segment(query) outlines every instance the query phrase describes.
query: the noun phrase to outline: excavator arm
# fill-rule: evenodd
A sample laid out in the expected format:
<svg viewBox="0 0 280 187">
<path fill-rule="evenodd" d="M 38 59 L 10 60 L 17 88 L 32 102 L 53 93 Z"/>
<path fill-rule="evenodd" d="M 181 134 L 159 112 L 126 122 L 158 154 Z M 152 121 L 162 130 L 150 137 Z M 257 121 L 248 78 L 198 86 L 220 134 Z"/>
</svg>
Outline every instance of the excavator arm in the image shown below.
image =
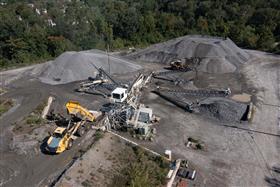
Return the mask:
<svg viewBox="0 0 280 187">
<path fill-rule="evenodd" d="M 66 106 L 68 114 L 74 115 L 75 116 L 80 115 L 85 119 L 92 122 L 96 120 L 96 117 L 87 109 L 81 106 L 79 102 L 74 101 L 70 101 L 68 102 L 67 102 Z"/>
</svg>

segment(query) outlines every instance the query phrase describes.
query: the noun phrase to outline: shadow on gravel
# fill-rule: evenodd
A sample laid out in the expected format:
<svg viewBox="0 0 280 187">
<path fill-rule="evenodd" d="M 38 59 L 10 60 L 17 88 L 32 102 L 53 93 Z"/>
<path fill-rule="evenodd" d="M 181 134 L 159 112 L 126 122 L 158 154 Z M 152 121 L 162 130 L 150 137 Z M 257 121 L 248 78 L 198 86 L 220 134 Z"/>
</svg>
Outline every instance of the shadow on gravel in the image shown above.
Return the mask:
<svg viewBox="0 0 280 187">
<path fill-rule="evenodd" d="M 270 187 L 280 187 L 280 180 L 273 178 L 267 177 L 266 175 L 265 180 L 268 184 Z"/>
<path fill-rule="evenodd" d="M 174 70 L 170 67 L 164 67 L 164 69 L 169 70 Z"/>
<path fill-rule="evenodd" d="M 49 137 L 45 137 L 47 138 L 44 138 L 43 142 L 40 146 L 41 153 L 48 155 L 57 155 L 55 153 L 51 153 L 46 150 L 47 145 L 47 141 Z"/>
<path fill-rule="evenodd" d="M 273 171 L 280 174 L 280 167 L 278 166 L 273 166 L 272 169 Z"/>
<path fill-rule="evenodd" d="M 266 53 L 266 55 L 274 57 L 279 58 L 280 54 L 280 53 L 276 54 L 278 53 L 274 54 L 276 53 Z"/>
</svg>

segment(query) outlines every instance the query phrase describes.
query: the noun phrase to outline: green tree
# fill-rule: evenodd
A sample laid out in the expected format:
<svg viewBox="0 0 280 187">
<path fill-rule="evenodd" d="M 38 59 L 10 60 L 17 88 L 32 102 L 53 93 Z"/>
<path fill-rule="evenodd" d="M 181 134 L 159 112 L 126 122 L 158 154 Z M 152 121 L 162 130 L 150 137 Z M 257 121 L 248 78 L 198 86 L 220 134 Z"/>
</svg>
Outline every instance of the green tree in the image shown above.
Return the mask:
<svg viewBox="0 0 280 187">
<path fill-rule="evenodd" d="M 55 57 L 66 50 L 73 49 L 79 50 L 97 48 L 102 49 L 106 49 L 108 45 L 113 49 L 128 47 L 132 45 L 144 47 L 150 44 L 168 40 L 168 39 L 189 34 L 204 34 L 216 36 L 230 37 L 236 43 L 242 47 L 271 51 L 277 51 L 279 47 L 280 35 L 280 4 L 278 0 L 271 0 L 267 1 L 259 0 L 217 1 L 203 0 L 145 0 L 141 1 L 133 0 L 102 0 L 42 1 L 11 0 L 5 5 L 0 5 L 0 60 L 1 65 L 6 65 L 46 59 L 50 56 Z M 28 6 L 27 2 L 33 2 L 35 7 Z M 35 8 L 41 11 L 40 15 L 36 13 Z M 49 25 L 50 19 L 56 25 Z M 46 8 L 47 14 L 41 12 Z M 52 40 L 57 36 L 59 40 Z"/>
<path fill-rule="evenodd" d="M 197 21 L 197 26 L 199 30 L 202 30 L 200 31 L 204 34 L 208 34 L 209 33 L 208 22 L 206 19 L 200 16 Z"/>
<path fill-rule="evenodd" d="M 242 46 L 243 45 L 244 47 L 251 48 L 255 48 L 257 47 L 257 43 L 259 39 L 259 36 L 255 34 L 255 29 L 250 26 L 246 26 L 242 32 L 243 42 Z"/>
<path fill-rule="evenodd" d="M 53 55 L 54 57 L 59 55 L 63 52 L 67 50 L 75 50 L 76 48 L 70 41 L 62 36 L 49 36 L 48 39 L 48 51 L 52 57 Z"/>
<path fill-rule="evenodd" d="M 260 48 L 266 50 L 272 50 L 275 44 L 275 40 L 273 34 L 270 29 L 264 26 L 262 27 L 261 27 L 259 31 L 260 35 L 259 39 L 257 43 L 258 48 Z"/>
</svg>

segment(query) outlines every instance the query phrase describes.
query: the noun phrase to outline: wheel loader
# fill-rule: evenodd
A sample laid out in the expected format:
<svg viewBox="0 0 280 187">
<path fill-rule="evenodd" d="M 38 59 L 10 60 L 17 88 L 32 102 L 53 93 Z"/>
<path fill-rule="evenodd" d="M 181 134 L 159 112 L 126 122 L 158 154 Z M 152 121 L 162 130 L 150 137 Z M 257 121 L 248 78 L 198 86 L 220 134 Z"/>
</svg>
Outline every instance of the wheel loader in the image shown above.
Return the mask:
<svg viewBox="0 0 280 187">
<path fill-rule="evenodd" d="M 197 66 L 199 65 L 201 60 L 202 60 L 202 58 L 196 57 L 192 57 L 190 58 L 184 58 L 178 59 L 180 58 L 173 59 L 170 63 L 170 68 L 173 70 L 183 70 L 188 68 L 192 68 Z"/>
<path fill-rule="evenodd" d="M 92 123 L 96 121 L 97 118 L 101 116 L 101 113 L 96 111 L 90 111 L 87 109 L 83 107 L 77 102 L 73 101 L 69 101 L 66 105 L 67 111 L 71 116 L 71 118 L 68 123 L 67 127 L 57 127 L 53 133 L 51 135 L 47 141 L 47 143 L 46 150 L 51 153 L 57 153 L 55 154 L 61 153 L 68 149 L 70 149 L 73 145 L 73 141 L 79 136 L 81 137 L 91 126 Z"/>
</svg>

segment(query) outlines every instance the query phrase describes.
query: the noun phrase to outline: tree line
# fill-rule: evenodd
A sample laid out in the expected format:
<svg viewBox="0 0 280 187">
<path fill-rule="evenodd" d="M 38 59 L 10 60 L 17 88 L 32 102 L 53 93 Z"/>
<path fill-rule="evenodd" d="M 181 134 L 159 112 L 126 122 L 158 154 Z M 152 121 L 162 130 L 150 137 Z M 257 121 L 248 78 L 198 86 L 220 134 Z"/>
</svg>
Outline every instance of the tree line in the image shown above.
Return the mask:
<svg viewBox="0 0 280 187">
<path fill-rule="evenodd" d="M 280 4 L 278 0 L 217 0 L 213 1 L 207 0 L 94 0 L 74 0 L 70 1 L 64 0 L 50 0 L 46 1 L 40 0 L 33 1 L 23 0 L 0 0 L 0 63 L 1 67 L 20 64 L 33 63 L 56 57 L 63 52 L 69 50 L 82 50 L 95 48 L 100 49 L 105 49 L 109 46 L 110 50 L 120 49 L 133 46 L 138 47 L 143 47 L 177 37 L 189 34 L 199 34 L 215 36 L 228 37 L 232 39 L 236 44 L 244 48 L 255 49 L 277 53 L 280 53 Z"/>
</svg>

